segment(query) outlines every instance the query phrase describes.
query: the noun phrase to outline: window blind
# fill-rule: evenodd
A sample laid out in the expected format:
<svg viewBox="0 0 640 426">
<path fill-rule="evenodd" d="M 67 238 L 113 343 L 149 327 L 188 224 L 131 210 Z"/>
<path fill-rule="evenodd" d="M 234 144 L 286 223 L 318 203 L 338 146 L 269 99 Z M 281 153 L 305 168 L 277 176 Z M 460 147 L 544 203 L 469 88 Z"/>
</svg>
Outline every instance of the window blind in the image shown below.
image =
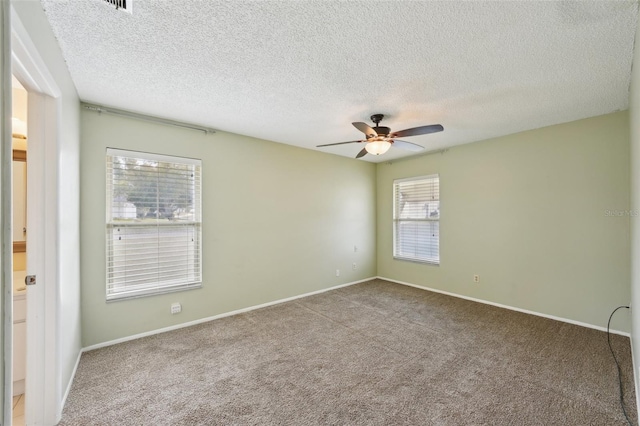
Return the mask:
<svg viewBox="0 0 640 426">
<path fill-rule="evenodd" d="M 422 177 L 398 180 L 394 180 L 394 258 L 430 263 L 439 264 L 439 224 L 440 218 L 439 175 L 431 175 Z"/>
<path fill-rule="evenodd" d="M 106 163 L 107 185 L 106 239 L 107 243 L 107 273 L 106 296 L 107 300 L 135 297 L 197 287 L 201 286 L 201 160 L 111 149 L 107 149 Z"/>
</svg>

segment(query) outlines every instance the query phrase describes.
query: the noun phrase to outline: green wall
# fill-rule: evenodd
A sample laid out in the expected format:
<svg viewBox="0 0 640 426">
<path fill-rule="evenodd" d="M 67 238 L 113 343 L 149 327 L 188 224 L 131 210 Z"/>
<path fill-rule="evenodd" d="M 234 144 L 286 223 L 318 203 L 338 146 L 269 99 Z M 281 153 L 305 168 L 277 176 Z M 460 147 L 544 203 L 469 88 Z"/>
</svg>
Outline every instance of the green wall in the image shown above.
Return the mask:
<svg viewBox="0 0 640 426">
<path fill-rule="evenodd" d="M 629 303 L 630 295 L 629 141 L 629 117 L 626 111 L 455 147 L 443 152 L 378 165 L 222 132 L 213 135 L 86 111 L 82 113 L 81 177 L 82 313 L 83 346 L 88 346 L 379 275 L 378 276 L 603 327 L 613 307 Z M 203 159 L 203 231 L 204 283 L 202 289 L 116 302 L 105 303 L 105 147 L 120 148 L 194 157 Z M 441 180 L 441 265 L 435 266 L 392 259 L 392 185 L 393 179 L 439 173 Z M 629 331 L 629 316 L 621 315 L 612 323 L 614 329 Z M 175 301 L 183 303 L 183 313 L 171 316 L 168 306 Z M 480 275 L 480 283 L 473 283 L 473 274 Z"/>
<path fill-rule="evenodd" d="M 82 342 L 85 347 L 133 335 L 375 276 L 376 272 L 375 259 L 375 165 L 369 163 L 223 132 L 207 135 L 200 132 L 86 111 L 81 113 L 81 188 Z M 105 303 L 105 151 L 107 147 L 126 149 L 197 158 L 203 161 L 203 288 L 199 289 L 123 301 Z M 182 314 L 170 315 L 171 302 L 182 303 Z M 341 277 L 336 277 L 336 268 L 341 270 Z"/>
<path fill-rule="evenodd" d="M 428 155 L 377 165 L 377 266 L 378 276 L 599 326 L 606 326 L 609 314 L 616 306 L 630 303 L 629 207 L 629 140 L 628 111 L 616 113 L 455 147 L 444 153 Z M 423 175 L 440 173 L 441 195 L 441 265 L 437 266 L 394 260 L 392 256 L 392 183 L 394 179 Z M 611 327 L 629 332 L 629 315 L 620 315 Z M 473 274 L 480 275 L 480 283 L 473 283 Z"/>
<path fill-rule="evenodd" d="M 640 212 L 640 49 L 635 48 L 634 53 L 630 89 L 630 104 L 629 113 L 631 149 L 630 159 L 631 175 L 630 181 L 631 187 L 631 208 L 633 212 Z M 640 380 L 640 312 L 637 308 L 640 308 L 640 215 L 631 216 L 631 262 L 632 322 L 631 333 L 632 351 L 634 363 L 634 373 L 636 388 L 636 398 L 637 406 L 640 406 L 640 394 L 638 387 Z M 636 29 L 635 40 L 635 46 L 640 46 L 640 30 Z"/>
</svg>

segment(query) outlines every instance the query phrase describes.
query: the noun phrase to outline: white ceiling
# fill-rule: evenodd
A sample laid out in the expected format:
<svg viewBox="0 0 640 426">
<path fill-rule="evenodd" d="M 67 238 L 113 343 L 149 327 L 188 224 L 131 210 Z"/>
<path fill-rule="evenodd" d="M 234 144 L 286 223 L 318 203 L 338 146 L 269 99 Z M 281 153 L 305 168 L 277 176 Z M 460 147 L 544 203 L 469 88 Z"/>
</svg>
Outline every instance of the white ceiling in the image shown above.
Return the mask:
<svg viewBox="0 0 640 426">
<path fill-rule="evenodd" d="M 638 4 L 634 1 L 491 2 L 421 1 L 168 1 L 134 0 L 132 14 L 116 10 L 102 0 L 41 1 L 58 40 L 81 99 L 88 102 L 209 126 L 213 128 L 312 149 L 319 144 L 355 140 L 363 136 L 350 123 L 354 121 L 368 122 L 372 113 L 386 113 L 384 124 L 395 130 L 430 124 L 443 124 L 443 133 L 405 138 L 432 150 L 626 109 Z M 351 144 L 317 150 L 354 157 L 363 145 Z M 368 161 L 384 161 L 416 154 L 394 148 L 381 157 L 365 156 Z"/>
</svg>

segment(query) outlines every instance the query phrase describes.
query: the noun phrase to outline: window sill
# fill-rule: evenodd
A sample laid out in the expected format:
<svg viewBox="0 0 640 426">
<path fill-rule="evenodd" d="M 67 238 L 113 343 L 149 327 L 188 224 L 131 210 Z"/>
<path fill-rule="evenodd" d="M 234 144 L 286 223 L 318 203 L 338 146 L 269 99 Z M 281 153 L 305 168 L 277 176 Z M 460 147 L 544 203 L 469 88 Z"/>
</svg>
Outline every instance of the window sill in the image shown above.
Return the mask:
<svg viewBox="0 0 640 426">
<path fill-rule="evenodd" d="M 433 266 L 440 266 L 440 262 L 438 261 L 432 261 L 415 259 L 406 257 L 394 256 L 393 259 L 396 260 L 405 261 L 414 263 L 425 264 Z"/>
<path fill-rule="evenodd" d="M 109 303 L 121 301 L 141 298 L 160 295 L 178 292 L 199 289 L 203 288 L 201 281 L 200 283 L 170 288 L 161 289 L 157 290 L 143 290 L 135 292 L 127 293 L 121 293 L 113 295 L 107 295 L 106 302 Z"/>
</svg>

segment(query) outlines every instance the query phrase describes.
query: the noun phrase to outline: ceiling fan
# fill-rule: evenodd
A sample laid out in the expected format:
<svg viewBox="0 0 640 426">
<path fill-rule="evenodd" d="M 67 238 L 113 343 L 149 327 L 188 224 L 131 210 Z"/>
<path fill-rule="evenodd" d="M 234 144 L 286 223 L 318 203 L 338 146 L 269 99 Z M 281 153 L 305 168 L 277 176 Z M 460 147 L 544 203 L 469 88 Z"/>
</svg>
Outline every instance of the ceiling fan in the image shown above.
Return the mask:
<svg viewBox="0 0 640 426">
<path fill-rule="evenodd" d="M 367 135 L 365 140 L 359 140 L 344 142 L 319 145 L 315 147 L 322 147 L 347 144 L 356 143 L 366 143 L 365 147 L 357 154 L 355 158 L 360 158 L 367 154 L 379 155 L 383 154 L 393 145 L 411 151 L 419 151 L 424 150 L 424 147 L 413 143 L 395 139 L 398 137 L 407 137 L 439 132 L 445 129 L 439 124 L 416 127 L 392 133 L 389 127 L 379 126 L 380 121 L 384 118 L 384 114 L 373 114 L 370 119 L 376 124 L 373 128 L 362 122 L 352 122 L 353 126 Z"/>
</svg>

